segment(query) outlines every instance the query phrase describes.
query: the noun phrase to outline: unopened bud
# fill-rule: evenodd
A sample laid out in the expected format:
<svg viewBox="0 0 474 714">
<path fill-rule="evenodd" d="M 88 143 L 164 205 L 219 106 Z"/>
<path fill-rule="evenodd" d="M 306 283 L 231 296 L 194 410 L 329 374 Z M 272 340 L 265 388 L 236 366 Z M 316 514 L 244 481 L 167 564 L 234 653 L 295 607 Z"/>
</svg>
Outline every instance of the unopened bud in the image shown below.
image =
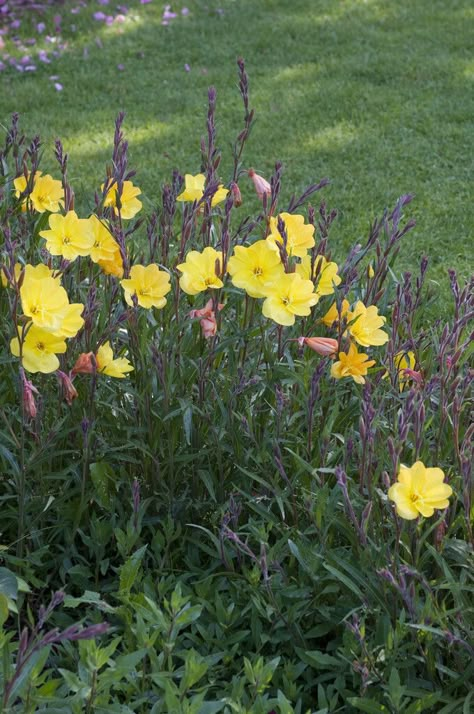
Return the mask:
<svg viewBox="0 0 474 714">
<path fill-rule="evenodd" d="M 271 196 L 271 188 L 270 184 L 267 180 L 255 173 L 254 169 L 248 169 L 248 176 L 252 181 L 254 185 L 255 190 L 259 199 L 262 200 L 266 196 Z"/>
</svg>

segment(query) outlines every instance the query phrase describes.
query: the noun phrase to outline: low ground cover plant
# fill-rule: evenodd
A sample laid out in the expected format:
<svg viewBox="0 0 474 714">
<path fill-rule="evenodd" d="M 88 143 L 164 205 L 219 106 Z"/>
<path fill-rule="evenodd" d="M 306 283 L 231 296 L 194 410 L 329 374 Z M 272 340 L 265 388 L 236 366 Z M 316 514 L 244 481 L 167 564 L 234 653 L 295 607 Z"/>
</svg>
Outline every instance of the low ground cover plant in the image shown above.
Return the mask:
<svg viewBox="0 0 474 714">
<path fill-rule="evenodd" d="M 448 272 L 453 300 L 448 319 L 437 317 L 436 297 L 424 286 L 429 260 L 422 258 L 419 275 L 397 275 L 395 260 L 415 225 L 404 216 L 413 196 L 405 195 L 371 224 L 367 241 L 342 256 L 331 236 L 338 214 L 319 198 L 328 182 L 325 178 L 281 206 L 282 165 L 268 181 L 244 160 L 246 143 L 254 123 L 244 62 L 239 60 L 239 89 L 243 104 L 243 127 L 232 147 L 232 175 L 221 177 L 216 125 L 216 92 L 211 87 L 200 164 L 182 176 L 177 170 L 145 212 L 138 178 L 129 166 L 122 114 L 116 120 L 113 155 L 100 185 L 91 188 L 89 211 L 77 213 L 64 147 L 56 141 L 57 176 L 42 172 L 39 136 L 27 142 L 14 115 L 1 156 L 1 385 L 2 561 L 0 590 L 3 708 L 13 712 L 253 712 L 469 712 L 473 698 L 472 535 L 472 348 L 473 284 L 459 285 L 454 271 Z M 246 214 L 246 197 L 255 191 L 262 205 L 256 216 Z"/>
</svg>

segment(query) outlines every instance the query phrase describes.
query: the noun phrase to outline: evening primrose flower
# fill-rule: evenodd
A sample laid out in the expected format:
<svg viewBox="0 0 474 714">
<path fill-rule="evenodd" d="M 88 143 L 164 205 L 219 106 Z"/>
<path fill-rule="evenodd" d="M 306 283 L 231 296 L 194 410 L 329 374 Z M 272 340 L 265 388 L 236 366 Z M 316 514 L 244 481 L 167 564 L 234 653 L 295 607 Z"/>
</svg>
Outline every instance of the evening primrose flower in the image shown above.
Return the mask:
<svg viewBox="0 0 474 714">
<path fill-rule="evenodd" d="M 133 371 L 133 367 L 127 358 L 120 358 L 114 359 L 112 349 L 109 342 L 107 342 L 99 348 L 95 356 L 97 371 L 106 375 L 117 378 L 124 378 L 127 373 Z"/>
<path fill-rule="evenodd" d="M 119 246 L 105 224 L 94 214 L 88 219 L 89 227 L 94 239 L 93 245 L 90 249 L 90 257 L 92 261 L 97 263 L 104 262 L 113 261 L 116 254 L 117 250 L 120 252 Z"/>
<path fill-rule="evenodd" d="M 58 336 L 69 338 L 75 337 L 84 324 L 84 320 L 82 316 L 84 309 L 84 305 L 80 303 L 69 304 L 61 313 L 61 322 L 59 328 L 53 333 Z"/>
<path fill-rule="evenodd" d="M 334 286 L 341 284 L 341 277 L 337 275 L 338 265 L 334 262 L 328 262 L 324 256 L 317 256 L 312 271 L 312 259 L 310 255 L 305 255 L 296 266 L 296 272 L 300 274 L 303 279 L 315 280 L 316 284 L 315 292 L 320 296 L 326 296 L 334 293 Z"/>
<path fill-rule="evenodd" d="M 315 245 L 314 234 L 315 228 L 313 225 L 304 223 L 304 216 L 297 214 L 281 213 L 279 216 L 285 224 L 285 229 L 287 236 L 287 242 L 286 249 L 289 256 L 304 257 L 309 249 Z M 270 232 L 266 239 L 268 243 L 274 250 L 278 251 L 278 244 L 283 244 L 283 239 L 278 229 L 278 218 L 270 217 Z"/>
<path fill-rule="evenodd" d="M 54 278 L 47 277 L 39 280 L 28 279 L 24 282 L 20 290 L 21 302 L 24 314 L 31 319 L 34 325 L 39 328 L 52 332 L 60 329 L 65 310 L 69 307 L 68 297 L 66 291 L 58 283 Z"/>
<path fill-rule="evenodd" d="M 375 364 L 375 360 L 369 360 L 367 355 L 363 353 L 358 353 L 356 346 L 352 342 L 347 353 L 343 352 L 339 352 L 339 360 L 332 365 L 331 370 L 331 376 L 337 379 L 351 377 L 356 383 L 361 384 L 365 383 L 364 377 L 367 373 L 368 369 Z"/>
<path fill-rule="evenodd" d="M 22 346 L 22 366 L 29 372 L 34 373 L 39 372 L 47 374 L 53 372 L 59 368 L 59 361 L 57 354 L 65 353 L 67 348 L 65 339 L 39 327 L 33 324 L 27 329 Z M 11 352 L 15 357 L 20 357 L 20 344 L 18 338 L 13 338 L 10 343 Z"/>
<path fill-rule="evenodd" d="M 142 202 L 136 197 L 141 195 L 141 190 L 130 181 L 123 181 L 122 194 L 120 198 L 120 214 L 123 219 L 131 219 L 142 209 Z M 108 189 L 104 202 L 104 207 L 111 207 L 116 213 L 117 209 L 117 183 L 114 181 Z M 101 190 L 104 191 L 104 184 L 101 184 Z"/>
<path fill-rule="evenodd" d="M 63 204 L 64 192 L 61 181 L 53 179 L 49 174 L 36 177 L 33 189 L 29 197 L 29 200 L 36 211 L 43 213 L 47 211 L 54 213 L 58 212 Z"/>
<path fill-rule="evenodd" d="M 15 191 L 15 197 L 19 199 L 24 192 L 26 191 L 30 174 L 28 173 L 27 177 L 23 174 L 14 179 L 13 183 Z M 24 197 L 21 204 L 22 210 L 25 211 L 27 210 L 27 199 L 28 198 Z M 36 181 L 38 177 L 42 175 L 42 171 L 36 171 L 34 175 L 33 182 L 33 186 Z"/>
<path fill-rule="evenodd" d="M 251 298 L 266 298 L 268 286 L 280 279 L 284 274 L 284 269 L 278 253 L 270 248 L 265 240 L 260 240 L 249 247 L 235 246 L 233 255 L 228 261 L 228 271 L 235 286 L 246 291 Z"/>
<path fill-rule="evenodd" d="M 380 329 L 386 321 L 386 318 L 378 314 L 378 308 L 375 306 L 366 307 L 363 302 L 358 301 L 353 311 L 349 311 L 347 315 L 348 325 L 348 332 L 353 339 L 359 344 L 363 346 L 380 346 L 386 343 L 389 338 L 387 333 Z"/>
<path fill-rule="evenodd" d="M 46 248 L 51 255 L 64 257 L 66 260 L 73 261 L 79 256 L 88 256 L 94 244 L 94 237 L 89 220 L 85 219 L 79 219 L 75 211 L 68 211 L 65 216 L 59 215 L 50 215 L 49 220 L 50 230 L 46 230 L 40 231 L 40 236 L 46 239 Z"/>
<path fill-rule="evenodd" d="M 177 196 L 177 201 L 190 202 L 199 201 L 204 194 L 206 178 L 204 174 L 199 174 L 195 176 L 189 174 L 185 174 L 185 190 Z M 217 190 L 213 196 L 211 201 L 211 205 L 214 206 L 225 200 L 228 194 L 228 190 L 224 188 L 223 184 L 219 184 Z"/>
<path fill-rule="evenodd" d="M 190 251 L 186 256 L 185 262 L 177 265 L 177 268 L 182 274 L 179 280 L 179 284 L 181 288 L 186 294 L 195 295 L 208 289 L 217 289 L 223 287 L 223 283 L 220 277 L 218 277 L 221 273 L 221 262 L 222 254 L 211 247 L 207 247 L 200 253 L 197 251 Z"/>
<path fill-rule="evenodd" d="M 444 473 L 439 467 L 427 468 L 421 461 L 417 461 L 412 467 L 401 466 L 397 479 L 397 483 L 393 484 L 388 491 L 388 496 L 395 504 L 398 515 L 407 520 L 414 520 L 420 515 L 431 518 L 435 510 L 447 508 L 449 504 L 448 500 L 453 491 L 449 485 L 444 483 Z"/>
<path fill-rule="evenodd" d="M 410 373 L 407 373 L 407 370 L 413 372 L 416 361 L 414 351 L 409 351 L 407 352 L 398 352 L 394 357 L 394 365 L 397 371 L 399 384 L 399 391 L 402 392 L 410 378 Z"/>
<path fill-rule="evenodd" d="M 124 290 L 125 299 L 128 305 L 133 306 L 134 304 L 132 297 L 134 295 L 139 306 L 149 309 L 150 307 L 163 308 L 166 304 L 167 300 L 164 296 L 171 290 L 170 277 L 168 273 L 159 269 L 158 265 L 154 264 L 147 265 L 149 266 L 135 265 L 130 269 L 130 278 L 121 280 L 121 285 Z"/>
<path fill-rule="evenodd" d="M 273 283 L 268 289 L 266 298 L 263 304 L 262 309 L 263 315 L 271 319 L 280 325 L 289 326 L 295 324 L 295 316 L 306 316 L 310 314 L 312 308 L 318 301 L 318 297 L 314 292 L 314 286 L 312 282 L 308 280 L 304 280 L 296 273 L 284 273 L 277 282 Z"/>
<path fill-rule="evenodd" d="M 339 322 L 339 318 L 343 319 L 347 316 L 350 306 L 349 302 L 344 298 L 340 307 L 341 309 L 339 314 L 336 301 L 335 301 L 321 320 L 328 328 L 330 328 Z"/>
<path fill-rule="evenodd" d="M 106 260 L 99 260 L 98 263 L 101 269 L 105 274 L 109 274 L 122 279 L 124 273 L 123 264 L 123 260 L 121 252 L 119 247 L 117 243 L 116 249 L 111 258 Z"/>
</svg>

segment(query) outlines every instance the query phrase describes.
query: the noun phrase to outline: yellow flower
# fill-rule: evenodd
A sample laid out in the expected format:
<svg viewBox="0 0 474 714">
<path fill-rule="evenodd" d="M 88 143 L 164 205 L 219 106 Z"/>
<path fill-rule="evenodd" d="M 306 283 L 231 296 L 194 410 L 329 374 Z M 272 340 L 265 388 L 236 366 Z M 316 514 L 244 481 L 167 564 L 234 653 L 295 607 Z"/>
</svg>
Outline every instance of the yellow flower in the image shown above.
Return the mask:
<svg viewBox="0 0 474 714">
<path fill-rule="evenodd" d="M 31 279 L 38 280 L 46 278 L 53 278 L 60 286 L 61 276 L 58 272 L 51 269 L 45 264 L 40 263 L 34 266 L 28 263 L 25 267 L 24 282 Z M 16 265 L 15 267 L 15 274 L 16 272 Z"/>
<path fill-rule="evenodd" d="M 136 197 L 141 195 L 141 190 L 130 181 L 124 181 L 123 184 L 122 194 L 120 198 L 121 207 L 120 210 L 120 214 L 123 219 L 131 219 L 142 209 L 142 202 Z M 114 181 L 109 188 L 104 201 L 104 206 L 107 207 L 117 208 L 117 185 Z M 104 184 L 101 184 L 101 190 L 104 191 Z"/>
<path fill-rule="evenodd" d="M 91 215 L 88 221 L 90 229 L 94 239 L 93 245 L 90 250 L 90 256 L 92 261 L 97 263 L 104 262 L 113 261 L 116 255 L 117 249 L 120 252 L 119 246 L 103 221 L 102 221 L 95 215 Z"/>
<path fill-rule="evenodd" d="M 56 279 L 49 277 L 37 280 L 32 278 L 25 280 L 20 290 L 21 302 L 24 314 L 31 319 L 35 326 L 51 332 L 54 332 L 60 329 L 64 313 L 69 306 L 67 294 L 63 287 L 59 285 Z"/>
<path fill-rule="evenodd" d="M 59 211 L 64 199 L 64 193 L 61 181 L 53 179 L 50 175 L 38 176 L 35 181 L 32 193 L 30 194 L 29 199 L 35 210 L 41 213 L 47 211 L 54 213 Z"/>
<path fill-rule="evenodd" d="M 177 265 L 177 268 L 182 274 L 179 280 L 179 285 L 184 292 L 190 295 L 195 295 L 208 289 L 215 289 L 220 288 L 224 285 L 219 276 L 221 272 L 221 253 L 211 247 L 207 247 L 200 253 L 197 251 L 190 251 L 186 256 L 185 262 Z"/>
<path fill-rule="evenodd" d="M 65 339 L 32 324 L 29 328 L 26 333 L 23 343 L 22 354 L 22 366 L 28 371 L 32 373 L 40 372 L 45 374 L 53 372 L 59 367 L 59 361 L 56 355 L 67 352 Z M 14 356 L 20 357 L 20 346 L 18 338 L 12 338 L 10 345 L 11 351 Z"/>
<path fill-rule="evenodd" d="M 407 352 L 399 352 L 394 357 L 394 365 L 398 373 L 399 387 L 400 392 L 403 390 L 410 378 L 410 376 L 405 373 L 405 369 L 414 370 L 416 359 L 413 351 L 409 351 Z"/>
<path fill-rule="evenodd" d="M 315 292 L 320 296 L 325 296 L 334 293 L 334 285 L 338 286 L 341 282 L 341 278 L 337 275 L 338 265 L 334 262 L 328 262 L 324 256 L 317 256 L 315 262 L 313 272 L 311 269 L 311 264 L 312 260 L 310 255 L 305 255 L 296 266 L 296 272 L 300 274 L 303 279 L 316 280 L 316 287 Z"/>
<path fill-rule="evenodd" d="M 127 373 L 133 371 L 134 368 L 126 358 L 113 359 L 113 352 L 109 342 L 107 342 L 99 348 L 95 357 L 98 371 L 109 376 L 119 378 L 124 378 Z"/>
<path fill-rule="evenodd" d="M 339 314 L 336 301 L 330 308 L 324 316 L 321 321 L 330 329 L 335 323 L 337 325 L 339 321 Z M 341 311 L 340 315 L 341 319 L 347 316 L 348 311 L 350 306 L 348 301 L 344 299 L 341 305 Z"/>
<path fill-rule="evenodd" d="M 124 273 L 123 266 L 123 261 L 119 246 L 118 245 L 111 259 L 105 260 L 99 260 L 98 263 L 100 267 L 105 274 L 110 274 L 122 279 Z"/>
<path fill-rule="evenodd" d="M 379 346 L 385 344 L 389 339 L 388 334 L 381 329 L 382 325 L 386 322 L 386 318 L 378 315 L 378 308 L 375 306 L 366 307 L 361 301 L 358 301 L 353 311 L 349 311 L 347 316 L 348 322 L 348 331 L 351 337 L 359 344 L 363 346 Z"/>
<path fill-rule="evenodd" d="M 59 328 L 53 332 L 59 337 L 71 338 L 75 337 L 84 324 L 84 319 L 81 317 L 84 310 L 84 305 L 80 303 L 73 303 L 75 304 L 70 304 L 61 312 L 61 322 Z"/>
<path fill-rule="evenodd" d="M 388 492 L 389 499 L 394 501 L 398 515 L 406 520 L 415 520 L 420 514 L 425 517 L 431 517 L 435 510 L 447 508 L 449 504 L 448 500 L 452 493 L 452 489 L 449 485 L 444 483 L 444 472 L 439 468 L 426 468 L 421 461 L 417 461 L 411 468 L 401 465 L 398 477 L 398 482 L 392 485 Z"/>
<path fill-rule="evenodd" d="M 287 238 L 287 251 L 290 256 L 304 257 L 309 249 L 315 245 L 314 236 L 315 229 L 313 225 L 304 223 L 304 217 L 297 214 L 282 213 L 278 216 L 284 221 Z M 283 239 L 278 230 L 278 218 L 271 217 L 270 220 L 270 232 L 266 239 L 269 244 L 273 249 L 278 251 L 278 244 L 283 244 Z"/>
<path fill-rule="evenodd" d="M 2 266 L 0 269 L 0 278 L 2 287 L 12 287 L 13 283 L 7 277 Z M 21 263 L 17 262 L 14 266 L 15 281 L 18 282 L 23 267 Z"/>
<path fill-rule="evenodd" d="M 270 248 L 265 240 L 261 240 L 248 247 L 236 246 L 233 254 L 228 263 L 228 271 L 231 276 L 233 284 L 237 287 L 245 290 L 251 298 L 266 298 L 268 286 L 280 279 L 284 274 L 284 269 L 279 254 Z"/>
<path fill-rule="evenodd" d="M 199 201 L 202 197 L 204 193 L 206 176 L 203 174 L 199 174 L 195 176 L 186 173 L 185 178 L 185 189 L 181 194 L 176 197 L 178 201 L 190 202 Z M 212 198 L 211 205 L 214 206 L 225 200 L 228 194 L 228 190 L 224 188 L 223 184 L 219 184 L 217 191 Z"/>
<path fill-rule="evenodd" d="M 147 266 L 139 265 L 132 266 L 130 273 L 130 278 L 120 281 L 125 293 L 125 299 L 128 305 L 133 306 L 132 296 L 136 296 L 137 302 L 141 307 L 148 308 L 154 307 L 159 308 L 163 308 L 167 302 L 164 296 L 171 290 L 170 277 L 168 273 L 159 269 L 158 265 L 151 264 Z"/>
<path fill-rule="evenodd" d="M 342 352 L 339 353 L 339 360 L 332 365 L 331 370 L 331 376 L 337 379 L 341 379 L 347 377 L 352 377 L 355 382 L 361 384 L 365 383 L 364 377 L 367 373 L 368 369 L 375 364 L 375 360 L 368 360 L 368 356 L 363 353 L 358 353 L 356 346 L 351 342 L 348 353 Z"/>
<path fill-rule="evenodd" d="M 308 280 L 304 280 L 296 273 L 284 273 L 279 280 L 268 288 L 267 295 L 262 307 L 263 315 L 273 320 L 280 325 L 289 326 L 295 324 L 295 316 L 306 316 L 310 314 L 312 308 L 318 301 L 318 297 L 314 292 L 314 286 L 312 282 Z"/>
<path fill-rule="evenodd" d="M 14 179 L 13 183 L 15 190 L 15 197 L 20 198 L 21 194 L 24 193 L 27 187 L 27 179 L 24 174 L 23 174 Z M 27 210 L 27 199 L 28 198 L 24 197 L 21 204 L 23 212 Z M 42 175 L 42 171 L 37 171 L 34 176 L 33 185 L 36 181 L 38 177 Z M 28 172 L 28 180 L 30 175 Z"/>
<path fill-rule="evenodd" d="M 62 256 L 67 260 L 71 261 L 75 259 L 79 256 L 88 256 L 94 244 L 94 236 L 92 232 L 90 222 L 86 219 L 79 219 L 75 211 L 68 211 L 65 216 L 59 215 L 50 215 L 49 220 L 50 230 L 40 231 L 40 236 L 46 239 L 46 248 L 52 256 Z"/>
</svg>

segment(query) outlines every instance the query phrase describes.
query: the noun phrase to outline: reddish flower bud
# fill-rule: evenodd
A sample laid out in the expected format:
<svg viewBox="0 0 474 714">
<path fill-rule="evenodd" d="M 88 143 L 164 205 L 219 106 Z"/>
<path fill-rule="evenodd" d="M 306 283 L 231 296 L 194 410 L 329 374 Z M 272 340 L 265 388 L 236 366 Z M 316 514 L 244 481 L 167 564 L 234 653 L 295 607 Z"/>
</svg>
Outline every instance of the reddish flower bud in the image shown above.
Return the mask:
<svg viewBox="0 0 474 714">
<path fill-rule="evenodd" d="M 252 168 L 248 170 L 248 176 L 252 181 L 254 185 L 258 198 L 262 200 L 264 196 L 271 196 L 271 188 L 270 184 L 267 180 L 255 173 L 254 169 Z"/>
<path fill-rule="evenodd" d="M 22 392 L 23 406 L 25 413 L 29 418 L 34 419 L 37 414 L 37 409 L 34 394 L 39 394 L 39 393 L 35 386 L 27 379 L 23 370 L 21 370 Z"/>
<path fill-rule="evenodd" d="M 96 364 L 94 355 L 92 352 L 80 354 L 71 372 L 72 376 L 79 373 L 89 374 L 94 372 L 96 368 Z"/>
<path fill-rule="evenodd" d="M 230 187 L 233 199 L 234 206 L 239 208 L 242 204 L 242 199 L 240 190 L 238 186 L 235 182 L 232 182 Z"/>
<path fill-rule="evenodd" d="M 337 354 L 338 346 L 338 341 L 332 338 L 314 337 L 302 337 L 298 340 L 300 344 L 304 344 L 317 353 L 322 356 L 334 356 Z"/>
<path fill-rule="evenodd" d="M 71 378 L 65 373 L 60 370 L 57 370 L 57 375 L 63 390 L 64 397 L 67 403 L 71 405 L 72 401 L 78 396 L 78 392 L 73 385 Z"/>
</svg>

